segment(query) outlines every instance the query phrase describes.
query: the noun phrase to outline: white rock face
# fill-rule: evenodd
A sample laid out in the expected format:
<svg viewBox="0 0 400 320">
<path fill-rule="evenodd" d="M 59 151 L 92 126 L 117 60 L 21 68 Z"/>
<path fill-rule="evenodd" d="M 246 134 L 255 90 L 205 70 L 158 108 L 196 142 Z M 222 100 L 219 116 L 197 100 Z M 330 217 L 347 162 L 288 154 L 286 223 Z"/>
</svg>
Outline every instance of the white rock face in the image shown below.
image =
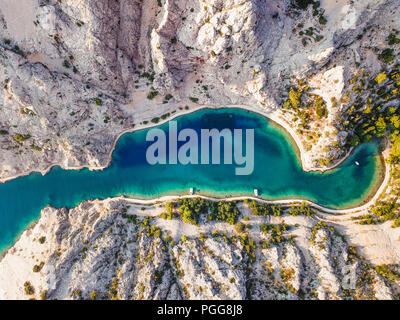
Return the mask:
<svg viewBox="0 0 400 320">
<path fill-rule="evenodd" d="M 378 275 L 370 265 L 353 251 L 329 224 L 317 228 L 315 218 L 283 216 L 274 223 L 267 218 L 250 220 L 254 227 L 247 237 L 213 227 L 218 233 L 189 235 L 186 239 L 178 237 L 167 239 L 171 233 L 162 228 L 166 221 L 154 216 L 163 211 L 160 207 L 148 206 L 143 210 L 141 206 L 131 204 L 124 200 L 110 199 L 103 201 L 84 202 L 72 210 L 47 208 L 43 209 L 40 219 L 36 225 L 23 233 L 18 241 L 5 255 L 0 264 L 0 299 L 7 299 L 88 299 L 92 298 L 101 299 L 335 299 L 370 298 L 389 299 L 397 296 L 396 285 Z M 271 234 L 265 234 L 259 231 L 258 224 L 265 222 L 276 224 L 282 223 L 282 218 L 292 229 L 283 233 L 284 241 L 274 243 Z M 349 278 L 355 286 L 347 291 L 345 284 Z M 32 291 L 25 292 L 28 285 Z M 207 224 L 199 226 L 200 231 Z M 265 247 L 265 241 L 271 243 Z"/>
<path fill-rule="evenodd" d="M 295 14 L 289 1 L 234 0 L 230 1 L 170 0 L 152 1 L 125 1 L 29 0 L 17 1 L 5 0 L 0 3 L 0 80 L 4 86 L 0 93 L 0 130 L 7 133 L 0 136 L 0 179 L 5 180 L 34 171 L 45 172 L 51 165 L 60 165 L 65 168 L 77 168 L 83 166 L 98 169 L 107 165 L 115 141 L 121 133 L 168 112 L 175 112 L 186 106 L 193 108 L 200 106 L 248 105 L 267 115 L 273 111 L 290 127 L 296 127 L 291 114 L 281 113 L 281 107 L 286 98 L 288 87 L 294 85 L 296 79 L 308 79 L 314 74 L 325 74 L 336 67 L 342 68 L 344 80 L 364 64 L 370 69 L 379 70 L 379 62 L 372 59 L 353 59 L 366 48 L 380 45 L 383 40 L 379 37 L 354 41 L 358 34 L 369 24 L 392 23 L 387 29 L 397 28 L 395 16 L 399 9 L 393 1 L 340 1 L 333 5 L 329 0 L 322 3 L 328 21 L 325 26 L 318 23 L 310 7 Z M 317 160 L 322 157 L 340 158 L 345 154 L 339 150 L 323 151 L 329 146 L 338 142 L 343 145 L 346 140 L 334 135 L 337 124 L 332 120 L 334 114 L 323 124 L 324 130 L 332 135 L 327 139 L 324 134 L 310 149 L 305 147 L 303 166 L 308 169 L 322 166 Z M 317 42 L 308 38 L 308 44 L 303 46 L 298 25 L 307 28 L 313 25 L 320 35 Z M 335 86 L 326 98 L 340 98 L 346 88 Z M 145 98 L 150 91 L 158 91 L 157 97 L 151 100 Z M 171 93 L 174 97 L 166 103 L 161 97 Z M 23 141 L 13 139 L 17 135 L 24 137 Z M 195 104 L 191 98 L 199 99 Z M 377 29 L 376 34 L 385 32 Z"/>
</svg>

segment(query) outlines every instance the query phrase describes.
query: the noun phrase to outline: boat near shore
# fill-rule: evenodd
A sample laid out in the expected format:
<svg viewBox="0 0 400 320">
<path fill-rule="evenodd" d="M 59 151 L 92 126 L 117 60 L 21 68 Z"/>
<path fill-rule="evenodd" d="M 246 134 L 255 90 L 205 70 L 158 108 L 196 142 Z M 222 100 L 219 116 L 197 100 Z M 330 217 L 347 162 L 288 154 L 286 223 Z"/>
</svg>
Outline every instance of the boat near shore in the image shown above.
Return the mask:
<svg viewBox="0 0 400 320">
<path fill-rule="evenodd" d="M 235 175 L 237 167 L 232 164 L 186 165 L 180 163 L 168 166 L 164 164 L 154 165 L 149 164 L 146 157 L 148 145 L 145 138 L 151 129 L 136 130 L 121 137 L 113 153 L 113 160 L 109 166 L 102 170 L 67 170 L 56 166 L 44 175 L 35 173 L 0 184 L 0 222 L 3 230 L 0 236 L 0 251 L 12 244 L 17 236 L 32 222 L 38 218 L 42 209 L 47 206 L 73 208 L 83 201 L 93 199 L 104 199 L 122 196 L 137 199 L 147 200 L 179 194 L 207 196 L 224 199 L 228 197 L 255 197 L 270 201 L 285 201 L 289 199 L 309 200 L 325 208 L 336 209 L 353 208 L 363 203 L 374 194 L 381 183 L 382 159 L 378 156 L 378 145 L 374 142 L 362 144 L 355 149 L 344 162 L 333 170 L 324 173 L 304 171 L 290 139 L 275 123 L 256 113 L 236 108 L 223 108 L 219 109 L 205 109 L 175 118 L 180 127 L 194 128 L 198 133 L 203 127 L 225 128 L 228 121 L 232 128 L 248 129 L 254 127 L 257 138 L 254 142 L 254 172 L 249 175 Z M 169 127 L 168 122 L 157 126 L 161 130 L 168 131 Z M 355 159 L 362 159 L 363 166 L 355 167 Z M 231 124 L 231 116 L 235 118 L 235 123 Z"/>
</svg>

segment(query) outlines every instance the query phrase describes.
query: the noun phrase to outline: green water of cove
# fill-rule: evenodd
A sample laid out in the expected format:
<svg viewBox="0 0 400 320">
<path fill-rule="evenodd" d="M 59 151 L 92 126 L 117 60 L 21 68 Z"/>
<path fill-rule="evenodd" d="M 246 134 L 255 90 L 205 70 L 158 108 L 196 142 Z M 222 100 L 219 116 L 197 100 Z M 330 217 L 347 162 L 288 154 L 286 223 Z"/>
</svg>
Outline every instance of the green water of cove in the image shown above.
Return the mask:
<svg viewBox="0 0 400 320">
<path fill-rule="evenodd" d="M 227 109 L 206 109 L 176 118 L 178 129 L 189 128 L 199 131 L 206 128 L 255 129 L 254 150 L 255 157 L 253 174 L 246 176 L 235 175 L 236 164 L 228 165 L 149 165 L 146 160 L 146 149 L 153 142 L 146 142 L 147 129 L 123 135 L 117 143 L 110 166 L 103 171 L 75 170 L 64 170 L 56 166 L 45 176 L 35 173 L 0 184 L 0 251 L 13 244 L 16 238 L 28 225 L 39 217 L 40 210 L 47 205 L 72 208 L 84 200 L 101 199 L 123 195 L 136 198 L 151 199 L 167 195 L 179 195 L 188 194 L 190 188 L 195 188 L 198 194 L 222 197 L 245 195 L 253 197 L 253 191 L 256 187 L 263 199 L 276 200 L 292 198 L 310 200 L 324 206 L 334 208 L 345 208 L 359 205 L 375 191 L 380 179 L 382 165 L 378 153 L 377 143 L 364 144 L 356 148 L 349 158 L 336 168 L 324 173 L 303 171 L 296 152 L 296 148 L 288 134 L 275 124 L 262 116 L 242 109 L 225 108 Z M 168 123 L 158 126 L 168 134 Z"/>
</svg>

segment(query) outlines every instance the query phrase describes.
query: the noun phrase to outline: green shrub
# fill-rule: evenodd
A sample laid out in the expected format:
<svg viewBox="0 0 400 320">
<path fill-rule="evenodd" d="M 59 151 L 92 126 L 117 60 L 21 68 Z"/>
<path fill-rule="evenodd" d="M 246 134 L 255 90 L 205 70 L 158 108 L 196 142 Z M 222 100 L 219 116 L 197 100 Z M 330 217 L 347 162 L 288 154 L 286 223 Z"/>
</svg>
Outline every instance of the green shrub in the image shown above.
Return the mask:
<svg viewBox="0 0 400 320">
<path fill-rule="evenodd" d="M 316 114 L 318 119 L 326 118 L 328 114 L 328 110 L 327 110 L 326 106 L 322 97 L 318 97 L 316 101 Z"/>
<path fill-rule="evenodd" d="M 360 137 L 359 139 L 358 135 L 354 134 L 355 135 L 351 136 L 350 140 L 350 144 L 353 148 L 354 147 L 360 144 Z"/>
<path fill-rule="evenodd" d="M 147 99 L 151 100 L 155 98 L 158 94 L 158 91 L 150 91 L 147 96 Z"/>
<path fill-rule="evenodd" d="M 160 214 L 159 217 L 168 220 L 172 220 L 174 217 L 174 212 L 173 212 L 175 205 L 173 202 L 166 202 L 165 204 L 166 212 Z"/>
<path fill-rule="evenodd" d="M 92 292 L 91 290 L 90 297 L 89 295 L 90 300 L 96 300 L 98 296 L 97 292 L 94 290 Z"/>
<path fill-rule="evenodd" d="M 375 267 L 375 271 L 383 277 L 388 279 L 394 282 L 400 280 L 400 274 L 395 270 L 394 266 L 388 265 L 378 265 L 376 266 Z"/>
<path fill-rule="evenodd" d="M 42 148 L 35 145 L 31 145 L 31 149 L 34 150 L 38 151 L 42 151 Z"/>
<path fill-rule="evenodd" d="M 398 44 L 400 43 L 400 39 L 396 37 L 397 36 L 393 33 L 392 33 L 387 37 L 387 41 L 389 45 L 393 45 Z"/>
<path fill-rule="evenodd" d="M 46 238 L 47 237 L 43 236 L 38 239 L 38 240 L 40 244 L 41 244 L 45 243 L 46 239 Z"/>
<path fill-rule="evenodd" d="M 181 213 L 181 219 L 186 223 L 197 225 L 198 223 L 199 216 L 202 214 L 206 214 L 208 211 L 208 202 L 205 200 L 201 198 L 186 198 L 181 201 L 181 207 L 180 205 L 179 210 Z"/>
<path fill-rule="evenodd" d="M 327 22 L 327 20 L 322 14 L 319 18 L 319 23 L 323 25 L 325 25 Z"/>
<path fill-rule="evenodd" d="M 313 209 L 305 202 L 304 202 L 299 205 L 294 205 L 289 209 L 288 213 L 293 216 L 303 215 L 306 216 L 313 216 L 316 212 L 317 211 Z"/>
<path fill-rule="evenodd" d="M 375 78 L 375 81 L 379 84 L 381 84 L 383 82 L 387 79 L 387 76 L 385 72 L 381 72 L 383 73 L 379 73 Z"/>
<path fill-rule="evenodd" d="M 36 272 L 40 272 L 44 265 L 44 262 L 41 262 L 40 265 L 34 265 L 33 270 L 33 272 L 38 273 Z"/>
<path fill-rule="evenodd" d="M 394 59 L 394 50 L 390 48 L 386 48 L 388 49 L 384 49 L 380 55 L 378 57 L 380 60 L 386 63 L 389 63 L 393 61 Z"/>
<path fill-rule="evenodd" d="M 220 202 L 214 202 L 210 203 L 210 217 L 209 215 L 210 220 L 221 221 L 226 222 L 232 225 L 235 224 L 240 213 L 236 205 L 236 203 L 232 202 L 222 201 L 218 201 Z"/>
<path fill-rule="evenodd" d="M 14 140 L 22 144 L 24 141 L 30 138 L 31 138 L 31 136 L 27 134 L 15 134 L 14 136 Z"/>
<path fill-rule="evenodd" d="M 309 5 L 314 3 L 314 0 L 292 0 L 292 3 L 300 9 L 304 10 L 305 8 L 306 10 Z"/>
<path fill-rule="evenodd" d="M 279 243 L 283 242 L 287 240 L 283 235 L 283 232 L 291 230 L 289 225 L 283 223 L 278 225 L 268 224 L 263 223 L 260 227 L 260 231 L 264 233 L 265 234 L 270 234 L 271 236 L 271 242 L 274 243 Z"/>
<path fill-rule="evenodd" d="M 63 66 L 68 69 L 71 67 L 70 63 L 66 60 L 63 61 Z"/>
<path fill-rule="evenodd" d="M 301 104 L 301 93 L 298 92 L 292 88 L 290 88 L 289 95 L 289 99 L 292 107 L 295 108 L 299 108 Z"/>
<path fill-rule="evenodd" d="M 170 113 L 165 113 L 167 114 L 163 114 L 161 117 L 162 120 L 164 120 L 170 116 Z"/>
<path fill-rule="evenodd" d="M 21 56 L 25 57 L 25 53 L 20 49 L 18 45 L 15 45 L 12 49 L 13 52 Z"/>
<path fill-rule="evenodd" d="M 27 280 L 24 284 L 24 290 L 26 295 L 33 295 L 35 292 L 34 288 L 30 282 L 28 281 Z"/>
<path fill-rule="evenodd" d="M 325 222 L 321 221 L 320 221 L 312 228 L 311 233 L 310 242 L 313 244 L 315 244 L 315 240 L 317 232 L 321 229 L 325 229 L 329 227 L 328 226 Z"/>
<path fill-rule="evenodd" d="M 271 216 L 269 215 L 276 216 L 280 216 L 282 212 L 281 208 L 279 204 L 273 205 L 268 204 L 260 203 L 254 200 L 250 201 L 251 202 L 246 201 L 253 215 L 258 216 Z"/>
<path fill-rule="evenodd" d="M 46 300 L 47 298 L 47 290 L 43 290 L 40 295 L 40 299 L 42 300 Z"/>
<path fill-rule="evenodd" d="M 400 217 L 395 219 L 394 219 L 392 224 L 391 226 L 392 228 L 396 228 L 400 227 Z"/>
</svg>

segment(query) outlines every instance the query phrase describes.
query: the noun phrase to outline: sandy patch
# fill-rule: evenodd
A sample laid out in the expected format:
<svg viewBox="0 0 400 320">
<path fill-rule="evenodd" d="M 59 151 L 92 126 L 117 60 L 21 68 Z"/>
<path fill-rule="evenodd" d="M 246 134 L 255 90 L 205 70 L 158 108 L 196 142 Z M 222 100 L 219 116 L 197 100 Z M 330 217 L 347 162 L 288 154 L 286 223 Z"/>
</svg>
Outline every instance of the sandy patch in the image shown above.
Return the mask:
<svg viewBox="0 0 400 320">
<path fill-rule="evenodd" d="M 328 19 L 328 22 L 332 24 L 339 25 L 343 29 L 348 29 L 355 24 L 355 12 L 351 10 L 349 3 L 348 5 L 349 0 L 321 0 L 321 6 L 325 11 L 325 15 Z"/>
<path fill-rule="evenodd" d="M 35 15 L 35 8 L 37 5 L 37 0 L 1 0 L 0 5 L 0 9 L 3 14 L 6 21 L 8 30 L 15 40 L 20 41 L 34 37 L 35 33 L 34 27 Z"/>
<path fill-rule="evenodd" d="M 41 63 L 46 65 L 48 61 L 45 60 L 41 54 L 35 53 L 34 54 L 30 54 L 27 56 L 27 60 L 31 63 Z"/>
</svg>

